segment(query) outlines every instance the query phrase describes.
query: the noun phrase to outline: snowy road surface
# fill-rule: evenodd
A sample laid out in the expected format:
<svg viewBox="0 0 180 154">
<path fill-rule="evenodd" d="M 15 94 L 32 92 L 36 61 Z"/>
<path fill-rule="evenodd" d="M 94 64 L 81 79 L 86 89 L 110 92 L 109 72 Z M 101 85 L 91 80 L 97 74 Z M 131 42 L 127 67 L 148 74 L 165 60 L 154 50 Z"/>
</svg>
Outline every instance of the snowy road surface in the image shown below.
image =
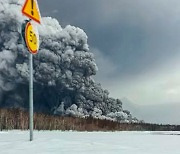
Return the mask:
<svg viewBox="0 0 180 154">
<path fill-rule="evenodd" d="M 34 131 L 34 142 L 28 142 L 29 132 L 27 131 L 4 131 L 0 133 L 0 154 L 180 154 L 180 132 L 72 132 L 50 131 Z"/>
</svg>

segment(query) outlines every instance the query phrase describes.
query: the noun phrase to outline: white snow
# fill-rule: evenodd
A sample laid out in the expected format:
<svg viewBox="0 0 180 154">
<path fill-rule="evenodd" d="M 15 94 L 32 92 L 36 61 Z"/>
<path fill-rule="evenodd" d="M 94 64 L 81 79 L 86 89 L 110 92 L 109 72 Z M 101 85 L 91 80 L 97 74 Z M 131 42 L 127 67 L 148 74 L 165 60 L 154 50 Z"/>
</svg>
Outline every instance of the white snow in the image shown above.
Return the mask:
<svg viewBox="0 0 180 154">
<path fill-rule="evenodd" d="M 28 131 L 6 131 L 8 132 L 2 131 L 4 132 L 0 132 L 0 154 L 180 154 L 180 135 L 179 137 L 180 132 L 72 132 L 50 131 L 34 131 L 34 141 L 28 141 L 29 133 Z"/>
</svg>

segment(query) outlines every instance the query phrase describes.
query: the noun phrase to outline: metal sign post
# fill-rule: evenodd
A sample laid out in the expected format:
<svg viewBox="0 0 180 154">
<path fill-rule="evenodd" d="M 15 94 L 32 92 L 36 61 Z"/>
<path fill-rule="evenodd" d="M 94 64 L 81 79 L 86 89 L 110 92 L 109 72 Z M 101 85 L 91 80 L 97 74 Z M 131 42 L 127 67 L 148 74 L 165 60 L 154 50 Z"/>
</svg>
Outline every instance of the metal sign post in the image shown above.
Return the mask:
<svg viewBox="0 0 180 154">
<path fill-rule="evenodd" d="M 39 45 L 39 38 L 37 30 L 31 23 L 31 21 L 26 21 L 22 26 L 22 35 L 26 46 L 29 52 L 29 123 L 30 137 L 30 141 L 34 140 L 33 139 L 33 55 L 38 53 Z"/>
<path fill-rule="evenodd" d="M 24 5 L 23 6 L 22 10 L 22 14 L 26 16 L 31 20 L 29 21 L 28 21 L 24 24 L 23 25 L 22 35 L 26 46 L 30 53 L 29 54 L 29 121 L 30 137 L 30 141 L 34 140 L 33 139 L 33 54 L 37 54 L 39 47 L 39 37 L 37 29 L 34 26 L 30 21 L 32 20 L 40 24 L 41 22 L 41 16 L 40 14 L 38 5 L 37 0 L 26 0 Z"/>
<path fill-rule="evenodd" d="M 33 56 L 30 52 L 29 55 L 29 75 L 30 73 L 29 80 L 29 121 L 30 137 L 30 141 L 34 140 L 33 139 Z"/>
</svg>

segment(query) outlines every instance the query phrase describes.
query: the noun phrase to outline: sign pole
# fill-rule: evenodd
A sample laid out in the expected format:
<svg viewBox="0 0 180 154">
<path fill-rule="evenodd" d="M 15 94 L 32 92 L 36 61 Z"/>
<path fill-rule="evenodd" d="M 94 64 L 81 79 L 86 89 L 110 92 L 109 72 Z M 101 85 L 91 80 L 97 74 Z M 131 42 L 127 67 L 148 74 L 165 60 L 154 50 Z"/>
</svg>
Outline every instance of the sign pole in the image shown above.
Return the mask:
<svg viewBox="0 0 180 154">
<path fill-rule="evenodd" d="M 30 53 L 29 54 L 29 121 L 30 137 L 30 141 L 33 141 L 33 120 L 33 54 L 37 54 L 39 47 L 39 36 L 36 28 L 36 31 L 33 25 L 30 21 L 32 20 L 38 23 L 39 24 L 41 24 L 41 16 L 40 14 L 38 5 L 37 0 L 26 0 L 23 6 L 22 10 L 22 14 L 29 18 L 31 20 L 22 25 L 23 29 L 22 30 L 22 35 L 26 46 Z"/>
<path fill-rule="evenodd" d="M 29 54 L 29 71 L 30 75 L 29 78 L 30 76 L 29 83 L 29 122 L 30 136 L 30 141 L 33 141 L 33 56 L 30 52 Z"/>
</svg>

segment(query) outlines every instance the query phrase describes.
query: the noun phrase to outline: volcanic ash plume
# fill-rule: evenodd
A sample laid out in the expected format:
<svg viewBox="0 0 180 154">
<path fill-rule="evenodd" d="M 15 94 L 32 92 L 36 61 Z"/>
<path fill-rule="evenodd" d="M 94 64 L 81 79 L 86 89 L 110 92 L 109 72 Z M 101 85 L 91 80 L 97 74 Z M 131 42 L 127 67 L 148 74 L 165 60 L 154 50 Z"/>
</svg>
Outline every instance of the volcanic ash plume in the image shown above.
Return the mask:
<svg viewBox="0 0 180 154">
<path fill-rule="evenodd" d="M 40 36 L 40 49 L 38 54 L 34 56 L 34 104 L 35 111 L 61 115 L 80 116 L 78 117 L 92 116 L 96 118 L 103 118 L 120 121 L 138 121 L 131 116 L 130 112 L 122 110 L 122 102 L 118 99 L 110 98 L 107 90 L 102 89 L 101 85 L 95 82 L 92 77 L 95 75 L 98 69 L 95 62 L 94 55 L 89 50 L 87 42 L 87 35 L 82 29 L 69 25 L 64 28 L 62 28 L 57 20 L 50 17 L 46 17 L 42 19 L 42 24 L 38 28 Z M 21 32 L 21 26 L 26 18 L 22 16 L 21 11 L 23 0 L 1 0 L 0 3 L 0 106 L 8 108 L 19 108 L 28 109 L 28 84 L 29 78 L 28 57 L 29 53 L 22 43 Z"/>
</svg>

